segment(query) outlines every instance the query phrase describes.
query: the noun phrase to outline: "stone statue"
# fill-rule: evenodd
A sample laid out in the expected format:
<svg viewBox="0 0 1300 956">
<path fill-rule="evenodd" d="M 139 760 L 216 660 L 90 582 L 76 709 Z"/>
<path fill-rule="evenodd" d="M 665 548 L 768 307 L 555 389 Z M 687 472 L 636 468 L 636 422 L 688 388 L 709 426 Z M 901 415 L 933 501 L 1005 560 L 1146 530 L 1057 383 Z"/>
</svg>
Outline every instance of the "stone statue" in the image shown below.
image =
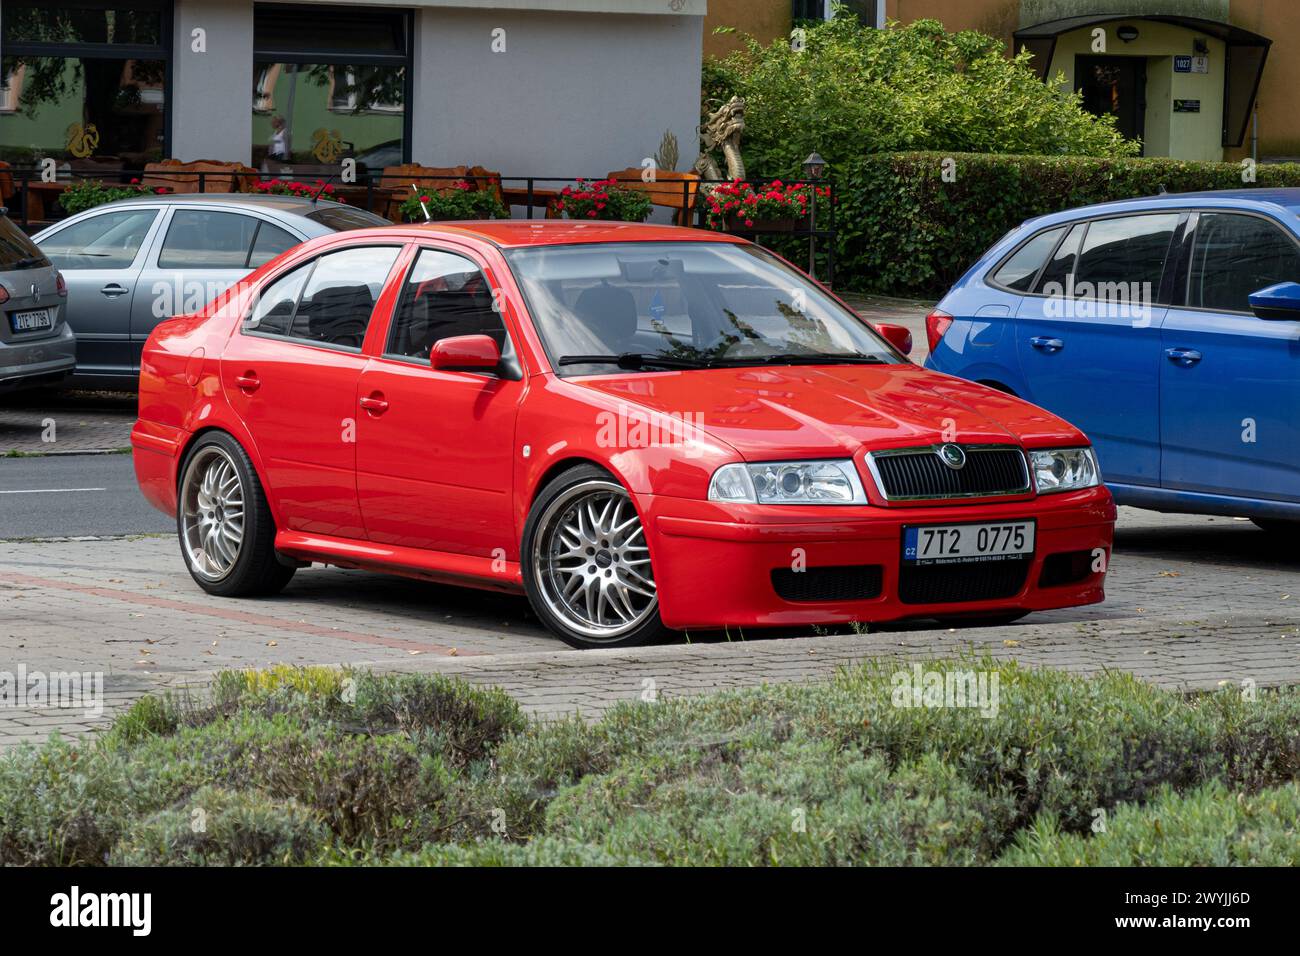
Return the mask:
<svg viewBox="0 0 1300 956">
<path fill-rule="evenodd" d="M 702 147 L 700 155 L 693 168 L 705 180 L 732 180 L 745 178 L 745 169 L 740 150 L 740 140 L 744 127 L 745 100 L 735 95 L 709 116 L 700 129 Z M 725 177 L 712 154 L 715 148 L 721 149 L 727 167 Z M 706 184 L 700 188 L 710 192 L 714 186 Z"/>
</svg>

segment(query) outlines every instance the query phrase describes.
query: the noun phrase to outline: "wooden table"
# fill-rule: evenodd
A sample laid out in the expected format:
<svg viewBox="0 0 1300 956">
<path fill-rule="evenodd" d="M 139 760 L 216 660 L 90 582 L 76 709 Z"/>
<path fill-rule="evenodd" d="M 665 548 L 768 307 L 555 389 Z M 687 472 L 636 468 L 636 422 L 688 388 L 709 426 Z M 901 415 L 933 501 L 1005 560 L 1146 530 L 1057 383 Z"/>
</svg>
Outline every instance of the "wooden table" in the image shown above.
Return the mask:
<svg viewBox="0 0 1300 956">
<path fill-rule="evenodd" d="M 367 210 L 386 217 L 390 202 L 398 188 L 378 185 L 371 186 L 355 184 L 341 185 L 335 183 L 332 197 L 322 193 L 322 198 L 332 198 L 358 208 L 367 209 L 367 200 L 372 199 L 375 207 Z"/>
</svg>

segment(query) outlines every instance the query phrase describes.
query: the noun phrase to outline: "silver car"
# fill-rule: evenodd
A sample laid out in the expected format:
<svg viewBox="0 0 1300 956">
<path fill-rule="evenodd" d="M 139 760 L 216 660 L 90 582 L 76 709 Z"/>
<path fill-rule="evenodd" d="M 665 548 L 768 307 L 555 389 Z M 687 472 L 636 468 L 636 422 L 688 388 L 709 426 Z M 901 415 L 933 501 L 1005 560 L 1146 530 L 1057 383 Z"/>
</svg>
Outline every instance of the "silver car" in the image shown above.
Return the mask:
<svg viewBox="0 0 1300 956">
<path fill-rule="evenodd" d="M 65 319 L 65 289 L 62 278 L 46 256 L 0 209 L 0 392 L 59 383 L 74 369 L 77 342 Z"/>
<path fill-rule="evenodd" d="M 67 218 L 35 234 L 34 241 L 64 275 L 68 286 L 68 321 L 77 335 L 77 364 L 71 385 L 134 388 L 143 344 L 154 327 L 166 317 L 196 310 L 254 269 L 305 240 L 340 230 L 388 225 L 387 219 L 340 203 L 287 196 L 228 193 L 143 196 L 101 205 Z"/>
</svg>

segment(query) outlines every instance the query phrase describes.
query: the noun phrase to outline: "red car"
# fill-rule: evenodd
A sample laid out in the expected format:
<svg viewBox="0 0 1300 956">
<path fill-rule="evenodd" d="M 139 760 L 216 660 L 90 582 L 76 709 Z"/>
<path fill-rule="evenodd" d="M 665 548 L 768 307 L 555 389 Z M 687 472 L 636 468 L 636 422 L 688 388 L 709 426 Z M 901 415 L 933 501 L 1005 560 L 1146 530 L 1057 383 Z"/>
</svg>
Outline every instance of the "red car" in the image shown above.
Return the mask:
<svg viewBox="0 0 1300 956">
<path fill-rule="evenodd" d="M 631 224 L 505 221 L 356 230 L 309 241 L 267 264 L 200 312 L 159 324 L 143 350 L 135 469 L 145 497 L 176 518 L 182 553 L 194 580 L 209 594 L 236 596 L 278 593 L 299 568 L 315 562 L 527 594 L 538 616 L 565 641 L 580 647 L 638 644 L 670 630 L 878 622 L 909 618 L 986 621 L 1101 601 L 1116 512 L 1084 435 L 1070 424 L 1016 398 L 911 364 L 905 328 L 870 325 L 801 272 L 751 243 L 705 231 Z"/>
</svg>

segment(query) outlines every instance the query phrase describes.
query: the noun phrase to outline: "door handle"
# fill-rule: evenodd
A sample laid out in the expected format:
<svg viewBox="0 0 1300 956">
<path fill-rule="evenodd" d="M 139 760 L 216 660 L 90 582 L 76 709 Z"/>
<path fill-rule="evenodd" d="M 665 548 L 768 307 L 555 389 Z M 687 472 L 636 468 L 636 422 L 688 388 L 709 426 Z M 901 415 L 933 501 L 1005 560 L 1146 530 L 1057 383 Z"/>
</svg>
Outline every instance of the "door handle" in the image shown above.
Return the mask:
<svg viewBox="0 0 1300 956">
<path fill-rule="evenodd" d="M 373 415 L 381 415 L 387 410 L 389 406 L 387 401 L 383 397 L 382 392 L 375 392 L 368 396 L 361 397 L 359 401 L 362 408 Z"/>
<path fill-rule="evenodd" d="M 116 283 L 110 283 L 101 289 L 102 294 L 111 298 L 126 294 L 129 290 L 122 286 Z"/>
<path fill-rule="evenodd" d="M 1064 343 L 1062 339 L 1039 336 L 1035 336 L 1030 339 L 1031 346 L 1041 351 L 1049 353 L 1054 353 L 1063 349 Z"/>
<path fill-rule="evenodd" d="M 1172 348 L 1165 350 L 1166 356 L 1173 362 L 1181 367 L 1191 367 L 1200 361 L 1202 357 L 1201 352 L 1197 350 L 1188 348 Z"/>
<path fill-rule="evenodd" d="M 257 390 L 260 386 L 260 380 L 253 371 L 249 371 L 235 377 L 235 382 L 238 387 L 246 393 L 251 393 Z"/>
</svg>

